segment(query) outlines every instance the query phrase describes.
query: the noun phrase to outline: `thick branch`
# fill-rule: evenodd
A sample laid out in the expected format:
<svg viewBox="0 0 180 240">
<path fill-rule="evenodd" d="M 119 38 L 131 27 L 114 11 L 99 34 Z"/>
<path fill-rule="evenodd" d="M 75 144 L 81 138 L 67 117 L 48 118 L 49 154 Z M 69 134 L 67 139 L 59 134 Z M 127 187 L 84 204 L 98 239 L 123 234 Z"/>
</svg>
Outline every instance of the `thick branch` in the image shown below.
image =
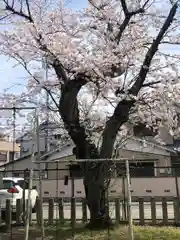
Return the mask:
<svg viewBox="0 0 180 240">
<path fill-rule="evenodd" d="M 171 9 L 168 16 L 163 25 L 156 38 L 153 42 L 146 55 L 144 61 L 142 65 L 136 81 L 135 82 L 129 92 L 134 95 L 137 95 L 142 86 L 149 71 L 149 68 L 151 64 L 153 58 L 155 54 L 158 49 L 158 47 L 161 42 L 166 31 L 167 31 L 171 24 L 173 20 L 177 10 L 178 6 L 177 2 L 176 2 Z"/>
<path fill-rule="evenodd" d="M 129 15 L 127 15 L 122 23 L 119 28 L 119 31 L 115 39 L 117 42 L 118 45 L 119 43 L 121 38 L 124 31 L 128 25 L 130 21 L 131 16 Z"/>
<path fill-rule="evenodd" d="M 80 159 L 88 158 L 92 158 L 94 156 L 96 159 L 98 156 L 98 152 L 94 144 L 92 144 L 87 140 L 87 136 L 84 128 L 81 124 L 80 126 L 78 103 L 77 98 L 77 96 L 82 86 L 86 84 L 87 80 L 83 75 L 79 74 L 75 80 L 72 80 L 67 82 L 62 86 L 62 90 L 60 102 L 59 107 L 59 111 L 66 128 L 71 138 L 75 144 L 76 146 L 76 157 Z"/>
<path fill-rule="evenodd" d="M 129 112 L 131 108 L 135 102 L 136 101 L 132 99 L 132 100 L 125 99 L 121 101 L 120 101 L 111 117 L 107 122 L 103 133 L 103 139 L 100 153 L 100 157 L 103 158 L 111 158 L 113 150 L 114 143 L 119 129 L 128 119 L 129 115 Z M 168 16 L 165 22 L 156 38 L 152 44 L 146 55 L 143 63 L 139 73 L 137 79 L 130 90 L 129 93 L 136 96 L 142 87 L 148 72 L 152 60 L 165 33 L 170 26 L 173 20 L 177 10 L 177 3 L 172 7 Z"/>
<path fill-rule="evenodd" d="M 117 105 L 113 114 L 110 119 L 106 122 L 106 125 L 103 134 L 103 140 L 100 152 L 100 158 L 111 158 L 111 157 L 113 150 L 114 143 L 119 129 L 128 119 L 129 111 L 132 106 L 135 102 L 134 100 L 128 100 L 124 99 Z"/>
<path fill-rule="evenodd" d="M 129 15 L 129 12 L 127 7 L 126 0 L 120 0 L 122 8 L 124 12 L 125 16 Z"/>
<path fill-rule="evenodd" d="M 119 27 L 119 31 L 115 39 L 117 42 L 118 45 L 119 43 L 121 38 L 124 31 L 128 25 L 132 16 L 142 13 L 146 12 L 145 11 L 145 9 L 144 9 L 149 0 L 145 2 L 145 3 L 142 8 L 140 8 L 135 11 L 130 12 L 127 7 L 126 0 L 120 0 L 121 4 L 125 17 L 122 23 Z"/>
</svg>

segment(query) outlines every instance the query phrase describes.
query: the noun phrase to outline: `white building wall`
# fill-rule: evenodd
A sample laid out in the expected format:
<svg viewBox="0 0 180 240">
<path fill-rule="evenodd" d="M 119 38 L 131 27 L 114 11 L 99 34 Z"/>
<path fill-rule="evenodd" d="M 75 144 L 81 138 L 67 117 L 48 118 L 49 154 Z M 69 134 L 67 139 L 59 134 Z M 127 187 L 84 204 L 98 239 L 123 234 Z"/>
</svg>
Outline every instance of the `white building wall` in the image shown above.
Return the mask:
<svg viewBox="0 0 180 240">
<path fill-rule="evenodd" d="M 177 196 L 175 180 L 173 177 L 165 177 L 159 178 L 131 178 L 131 191 L 132 197 L 175 197 Z M 71 181 L 72 180 L 69 180 L 68 185 L 64 185 L 64 180 L 43 180 L 42 183 L 42 189 L 43 197 L 45 198 L 56 197 L 60 197 L 69 198 L 72 196 Z M 112 197 L 119 197 L 123 196 L 122 191 L 123 188 L 122 179 L 116 178 L 118 179 L 112 179 L 110 184 L 109 191 L 109 195 Z M 75 189 L 74 194 L 76 198 L 84 198 L 85 196 L 83 181 L 82 179 L 76 179 L 74 182 Z M 36 185 L 39 189 L 39 185 L 38 181 L 34 181 L 32 185 Z M 178 178 L 179 190 L 180 192 L 180 178 Z M 126 191 L 127 189 L 125 185 Z"/>
</svg>

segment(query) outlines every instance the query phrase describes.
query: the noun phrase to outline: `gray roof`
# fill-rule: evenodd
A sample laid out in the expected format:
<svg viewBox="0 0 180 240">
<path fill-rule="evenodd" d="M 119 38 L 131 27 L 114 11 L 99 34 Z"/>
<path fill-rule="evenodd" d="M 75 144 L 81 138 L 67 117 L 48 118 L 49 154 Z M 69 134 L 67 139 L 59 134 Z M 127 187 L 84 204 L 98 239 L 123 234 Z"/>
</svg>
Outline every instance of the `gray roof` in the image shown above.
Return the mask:
<svg viewBox="0 0 180 240">
<path fill-rule="evenodd" d="M 60 154 L 58 157 L 58 159 L 62 159 L 63 158 L 67 156 L 72 156 L 73 154 L 73 149 L 75 146 L 73 142 L 71 141 L 68 142 L 68 143 L 49 152 L 43 155 L 41 155 L 41 161 L 45 160 L 50 156 L 51 156 L 55 153 L 59 152 Z M 167 152 L 174 154 L 176 154 L 176 151 L 173 150 L 168 147 L 164 146 L 162 146 L 156 142 L 150 142 L 146 141 L 147 146 L 148 145 L 152 145 L 153 144 L 155 148 L 158 148 L 165 151 L 164 152 L 164 154 L 161 154 L 153 153 L 149 152 L 149 153 L 153 155 L 160 155 L 164 156 L 168 154 L 165 154 Z M 18 159 L 13 162 L 9 162 L 0 166 L 0 168 L 2 168 L 12 164 L 16 162 L 22 161 L 27 158 L 30 158 L 32 154 L 29 154 L 29 155 L 22 157 Z M 140 151 L 136 149 L 133 150 L 124 146 L 124 147 L 120 149 L 125 150 L 133 152 L 144 153 L 148 153 L 148 152 Z M 144 141 L 143 139 L 133 138 L 134 140 L 139 141 Z M 51 161 L 56 160 L 58 160 L 56 159 L 52 159 Z"/>
</svg>

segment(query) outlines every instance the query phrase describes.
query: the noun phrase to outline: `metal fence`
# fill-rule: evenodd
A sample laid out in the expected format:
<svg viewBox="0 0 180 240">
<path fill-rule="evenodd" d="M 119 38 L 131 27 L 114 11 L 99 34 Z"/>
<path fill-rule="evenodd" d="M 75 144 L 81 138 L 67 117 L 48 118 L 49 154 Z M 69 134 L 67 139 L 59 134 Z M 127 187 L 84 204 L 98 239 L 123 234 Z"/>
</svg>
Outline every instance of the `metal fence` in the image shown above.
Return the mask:
<svg viewBox="0 0 180 240">
<path fill-rule="evenodd" d="M 44 163 L 37 164 L 37 168 L 33 168 L 32 186 L 34 190 L 36 188 L 39 194 L 39 199 L 37 199 L 37 206 L 36 213 L 31 213 L 30 226 L 30 232 L 32 232 L 32 226 L 37 225 L 41 228 L 45 228 L 45 235 L 49 236 L 55 234 L 54 239 L 59 239 L 63 234 L 63 229 L 65 224 L 73 238 L 76 234 L 76 226 L 81 227 L 87 224 L 90 218 L 90 213 L 86 204 L 84 187 L 83 182 L 83 171 L 76 161 L 75 164 L 71 162 L 65 167 L 61 168 L 60 163 L 42 164 Z M 130 192 L 131 192 L 132 207 L 131 211 L 132 217 L 137 224 L 141 223 L 147 224 L 152 223 L 164 223 L 173 224 L 179 221 L 177 216 L 175 216 L 175 207 L 179 206 L 176 201 L 179 203 L 180 179 L 180 166 L 168 166 L 156 167 L 152 164 L 145 162 L 133 162 L 129 161 Z M 129 217 L 128 198 L 127 169 L 125 165 L 125 161 L 114 161 L 108 164 L 111 174 L 108 173 L 109 182 L 107 192 L 107 196 L 109 204 L 109 213 L 114 223 L 122 221 L 128 224 Z M 24 191 L 29 191 L 30 169 L 21 170 L 17 169 L 1 171 L 4 178 L 9 178 L 13 177 L 20 178 L 24 178 L 27 184 L 23 186 Z M 15 234 L 14 229 L 18 230 L 16 222 L 16 228 L 12 227 L 16 220 L 11 223 L 11 235 Z M 156 215 L 157 216 L 153 217 L 152 208 L 155 201 Z M 37 235 L 42 238 L 42 231 L 38 230 Z M 93 231 L 91 230 L 88 235 L 93 239 Z M 168 207 L 163 211 L 164 201 Z M 23 214 L 27 213 L 27 208 L 23 208 L 25 212 Z M 94 166 L 99 162 L 94 161 Z M 9 224 L 7 219 L 5 219 L 6 224 Z M 109 231 L 109 240 L 111 235 Z M 55 230 L 49 231 L 50 228 Z M 167 219 L 163 216 L 167 215 Z M 40 166 L 45 166 L 44 168 Z"/>
</svg>

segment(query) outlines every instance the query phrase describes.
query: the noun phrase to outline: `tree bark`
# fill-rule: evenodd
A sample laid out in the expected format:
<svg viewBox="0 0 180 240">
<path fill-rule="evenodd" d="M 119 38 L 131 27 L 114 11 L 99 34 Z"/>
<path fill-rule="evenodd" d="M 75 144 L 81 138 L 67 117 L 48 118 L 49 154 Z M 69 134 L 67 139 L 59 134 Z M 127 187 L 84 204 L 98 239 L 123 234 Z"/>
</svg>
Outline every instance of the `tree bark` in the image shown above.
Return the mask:
<svg viewBox="0 0 180 240">
<path fill-rule="evenodd" d="M 86 196 L 87 200 L 87 204 L 89 208 L 90 212 L 90 226 L 93 228 L 103 228 L 109 226 L 111 223 L 109 215 L 107 201 L 109 181 L 110 180 L 109 175 L 109 170 L 110 166 L 107 161 L 99 161 L 98 163 L 98 158 L 96 162 L 91 162 L 88 167 L 84 173 L 84 183 Z"/>
</svg>

